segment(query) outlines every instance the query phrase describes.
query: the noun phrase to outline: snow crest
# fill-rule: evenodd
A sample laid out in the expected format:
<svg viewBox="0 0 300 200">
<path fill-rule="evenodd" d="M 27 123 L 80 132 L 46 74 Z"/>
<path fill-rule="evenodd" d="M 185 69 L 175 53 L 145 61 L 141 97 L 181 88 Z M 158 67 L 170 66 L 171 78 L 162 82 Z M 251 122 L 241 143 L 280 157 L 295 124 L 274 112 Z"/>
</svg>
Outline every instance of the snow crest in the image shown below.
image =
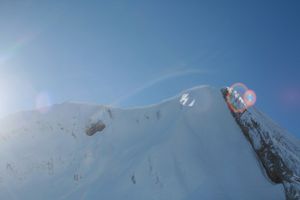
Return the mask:
<svg viewBox="0 0 300 200">
<path fill-rule="evenodd" d="M 242 132 L 229 111 L 220 91 L 214 88 L 206 86 L 189 89 L 178 95 L 159 104 L 142 108 L 128 109 L 113 108 L 105 106 L 66 103 L 50 107 L 46 114 L 35 111 L 22 112 L 0 120 L 0 199 L 50 199 L 63 199 L 72 200 L 87 199 L 91 200 L 96 199 L 165 200 L 169 199 L 178 200 L 219 200 L 251 200 L 255 199 L 262 200 L 270 199 L 275 200 L 284 199 L 284 190 L 281 184 L 275 184 L 267 179 L 250 144 L 245 138 Z M 188 94 L 188 103 L 183 105 L 182 94 Z M 89 128 L 93 129 L 89 134 L 85 131 Z"/>
</svg>

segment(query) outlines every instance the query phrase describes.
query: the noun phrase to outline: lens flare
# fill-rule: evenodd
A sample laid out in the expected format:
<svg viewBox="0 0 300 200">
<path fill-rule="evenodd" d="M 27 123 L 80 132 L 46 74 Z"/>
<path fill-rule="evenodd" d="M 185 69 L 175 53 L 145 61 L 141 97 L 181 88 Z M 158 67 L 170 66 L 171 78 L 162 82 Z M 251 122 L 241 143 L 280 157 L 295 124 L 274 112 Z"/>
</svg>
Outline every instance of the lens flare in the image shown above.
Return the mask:
<svg viewBox="0 0 300 200">
<path fill-rule="evenodd" d="M 232 88 L 232 90 L 236 91 L 240 96 L 244 96 L 244 94 L 248 91 L 248 87 L 244 84 L 242 83 L 237 83 L 233 84 L 230 88 Z"/>
<path fill-rule="evenodd" d="M 22 49 L 26 47 L 26 45 L 30 43 L 32 40 L 36 38 L 39 33 L 40 32 L 29 32 L 19 38 L 13 43 L 6 48 L 2 54 L 1 52 L 0 59 L 0 65 L 3 65 L 8 61 L 17 55 Z"/>
<path fill-rule="evenodd" d="M 41 113 L 45 113 L 49 111 L 51 104 L 50 98 L 48 93 L 46 92 L 42 92 L 38 94 L 36 98 L 36 109 Z"/>
<path fill-rule="evenodd" d="M 236 83 L 229 87 L 226 96 L 226 100 L 231 111 L 235 112 L 236 113 L 242 113 L 250 107 L 254 105 L 256 101 L 256 95 L 254 91 L 249 89 L 248 88 L 245 84 L 241 83 Z"/>
<path fill-rule="evenodd" d="M 254 91 L 252 90 L 247 90 L 244 95 L 243 98 L 245 102 L 247 105 L 247 107 L 250 107 L 254 105 L 256 101 L 256 95 Z"/>
</svg>

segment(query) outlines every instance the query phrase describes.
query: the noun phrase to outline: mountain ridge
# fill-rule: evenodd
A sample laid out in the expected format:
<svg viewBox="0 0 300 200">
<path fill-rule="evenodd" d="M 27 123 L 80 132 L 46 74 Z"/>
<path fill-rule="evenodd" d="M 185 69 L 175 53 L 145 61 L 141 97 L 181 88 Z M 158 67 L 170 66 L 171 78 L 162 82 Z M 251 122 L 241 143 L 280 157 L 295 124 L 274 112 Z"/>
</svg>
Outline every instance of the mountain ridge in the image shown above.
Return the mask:
<svg viewBox="0 0 300 200">
<path fill-rule="evenodd" d="M 272 182 L 284 184 L 286 199 L 291 200 L 300 199 L 300 140 L 299 140 L 291 135 L 268 117 L 255 108 L 250 108 L 241 113 L 231 111 L 232 115 L 241 129 L 246 138 L 254 149 L 268 176 Z M 226 102 L 226 96 L 229 91 L 225 87 L 222 91 Z"/>
<path fill-rule="evenodd" d="M 0 162 L 0 199 L 21 199 L 38 199 L 48 195 L 50 199 L 96 199 L 100 197 L 108 199 L 215 199 L 285 199 L 284 188 L 279 184 L 271 183 L 265 176 L 250 144 L 245 138 L 238 125 L 230 113 L 219 89 L 207 86 L 202 86 L 183 91 L 178 95 L 168 99 L 159 104 L 146 107 L 123 109 L 108 106 L 67 103 L 52 106 L 46 114 L 34 111 L 13 115 L 0 121 L 0 152 L 3 158 Z M 88 136 L 86 132 L 92 125 L 101 121 L 106 127 Z M 7 183 L 17 198 L 11 198 L 11 192 L 7 192 Z"/>
</svg>

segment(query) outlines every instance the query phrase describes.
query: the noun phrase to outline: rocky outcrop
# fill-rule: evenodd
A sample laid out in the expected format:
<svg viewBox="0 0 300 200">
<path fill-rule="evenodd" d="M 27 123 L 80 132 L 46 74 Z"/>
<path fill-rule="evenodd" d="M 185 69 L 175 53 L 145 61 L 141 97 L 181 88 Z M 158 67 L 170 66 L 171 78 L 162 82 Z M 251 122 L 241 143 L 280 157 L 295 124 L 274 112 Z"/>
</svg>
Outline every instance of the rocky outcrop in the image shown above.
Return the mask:
<svg viewBox="0 0 300 200">
<path fill-rule="evenodd" d="M 91 123 L 86 129 L 86 134 L 89 136 L 91 136 L 98 132 L 100 132 L 104 130 L 106 126 L 101 120 L 98 121 L 94 123 Z"/>
<path fill-rule="evenodd" d="M 285 131 L 277 126 L 266 117 L 256 110 L 251 108 L 251 111 L 247 110 L 243 113 L 236 113 L 232 111 L 231 112 L 237 123 L 240 127 L 245 136 L 250 143 L 257 155 L 267 175 L 271 181 L 277 184 L 279 183 L 283 184 L 287 200 L 300 200 L 300 157 L 299 159 L 300 151 L 300 147 L 288 138 L 285 135 Z M 225 99 L 228 91 L 222 88 L 222 92 Z"/>
</svg>

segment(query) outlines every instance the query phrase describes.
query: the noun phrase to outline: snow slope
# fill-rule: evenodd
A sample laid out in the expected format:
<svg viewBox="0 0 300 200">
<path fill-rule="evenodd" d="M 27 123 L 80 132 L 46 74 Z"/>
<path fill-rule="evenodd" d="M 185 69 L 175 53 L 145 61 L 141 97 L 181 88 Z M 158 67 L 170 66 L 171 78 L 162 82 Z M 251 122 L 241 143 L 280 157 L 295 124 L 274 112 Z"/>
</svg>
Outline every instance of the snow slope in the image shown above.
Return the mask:
<svg viewBox="0 0 300 200">
<path fill-rule="evenodd" d="M 51 107 L 47 113 L 41 113 L 37 111 L 20 112 L 0 120 L 0 199 L 29 199 L 42 199 L 46 200 L 61 199 L 75 200 L 84 199 L 92 199 L 169 200 L 209 200 L 213 199 L 232 200 L 275 200 L 285 199 L 284 189 L 281 184 L 274 184 L 267 176 L 251 145 L 245 138 L 239 126 L 231 114 L 219 90 L 208 86 L 203 86 L 188 90 L 177 96 L 159 104 L 142 108 L 126 109 L 121 109 L 95 105 L 88 105 L 73 103 L 65 103 Z M 98 123 L 103 123 L 106 128 L 94 134 L 86 135 Z"/>
</svg>

